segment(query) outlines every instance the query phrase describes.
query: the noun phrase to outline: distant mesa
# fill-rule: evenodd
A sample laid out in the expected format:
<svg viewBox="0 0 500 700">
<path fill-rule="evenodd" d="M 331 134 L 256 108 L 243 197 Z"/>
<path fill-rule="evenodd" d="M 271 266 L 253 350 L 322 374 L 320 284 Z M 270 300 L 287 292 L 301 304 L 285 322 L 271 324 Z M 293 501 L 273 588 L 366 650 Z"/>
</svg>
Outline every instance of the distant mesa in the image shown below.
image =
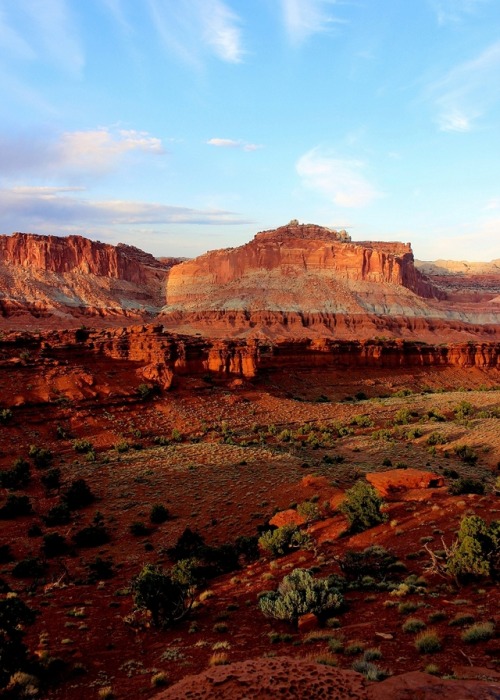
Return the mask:
<svg viewBox="0 0 500 700">
<path fill-rule="evenodd" d="M 157 258 L 134 247 L 121 244 L 113 246 L 78 236 L 60 237 L 21 233 L 0 237 L 0 326 L 11 328 L 30 328 L 34 317 L 40 327 L 75 327 L 85 321 L 94 326 L 130 325 L 156 319 L 171 331 L 217 337 L 265 338 L 294 337 L 332 337 L 348 339 L 364 339 L 374 337 L 461 340 L 495 339 L 500 329 L 500 268 L 497 261 L 481 267 L 465 264 L 415 263 L 410 243 L 394 242 L 353 241 L 347 231 L 300 223 L 294 218 L 287 225 L 257 233 L 251 241 L 238 247 L 212 251 L 193 259 Z"/>
</svg>

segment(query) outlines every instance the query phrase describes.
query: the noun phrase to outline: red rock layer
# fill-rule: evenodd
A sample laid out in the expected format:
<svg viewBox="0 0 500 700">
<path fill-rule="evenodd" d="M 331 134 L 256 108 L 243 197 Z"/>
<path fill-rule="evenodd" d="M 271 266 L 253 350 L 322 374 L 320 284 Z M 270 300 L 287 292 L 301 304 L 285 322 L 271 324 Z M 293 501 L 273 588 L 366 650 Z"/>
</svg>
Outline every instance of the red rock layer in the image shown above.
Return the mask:
<svg viewBox="0 0 500 700">
<path fill-rule="evenodd" d="M 162 262 L 136 248 L 121 244 L 115 247 L 78 236 L 62 237 L 17 233 L 10 236 L 0 236 L 0 318 L 7 319 L 11 326 L 24 316 L 33 316 L 39 319 L 53 319 L 53 325 L 71 322 L 72 318 L 93 317 L 106 317 L 112 322 L 115 317 L 148 318 L 163 306 L 163 288 L 168 271 L 177 260 L 173 259 Z"/>
<path fill-rule="evenodd" d="M 187 261 L 172 270 L 167 283 L 167 307 L 183 306 L 187 310 L 205 307 L 214 297 L 218 298 L 222 292 L 227 302 L 231 302 L 231 293 L 239 300 L 247 287 L 251 289 L 251 277 L 256 275 L 255 284 L 259 284 L 261 271 L 277 272 L 285 285 L 291 282 L 290 277 L 303 276 L 309 273 L 355 282 L 375 282 L 379 284 L 401 285 L 426 298 L 443 298 L 444 294 L 435 289 L 415 268 L 410 244 L 394 243 L 355 243 L 339 238 L 339 234 L 322 227 L 310 225 L 288 225 L 275 230 L 258 233 L 251 242 L 240 247 L 210 252 L 193 260 Z M 302 306 L 304 312 L 309 311 L 309 300 L 306 287 L 303 291 Z M 256 308 L 251 295 L 244 299 L 247 308 Z M 267 308 L 276 308 L 277 299 L 268 299 Z M 248 285 L 242 284 L 242 278 L 247 278 Z M 229 308 L 225 303 L 221 308 Z"/>
<path fill-rule="evenodd" d="M 248 698 L 255 700 L 325 700 L 347 700 L 409 700 L 439 698 L 443 700 L 493 700 L 499 697 L 499 684 L 493 681 L 473 680 L 446 680 L 417 671 L 395 676 L 379 683 L 370 683 L 360 674 L 350 670 L 343 670 L 307 661 L 283 657 L 254 659 L 211 668 L 196 676 L 188 676 L 157 696 L 156 700 L 237 700 Z"/>
<path fill-rule="evenodd" d="M 13 369 L 22 351 L 27 350 L 30 357 L 29 366 L 62 366 L 80 360 L 82 365 L 91 368 L 103 358 L 121 363 L 130 363 L 131 369 L 141 377 L 168 390 L 177 375 L 202 376 L 210 372 L 223 377 L 233 376 L 251 378 L 266 370 L 323 368 L 327 370 L 341 370 L 367 367 L 385 369 L 440 368 L 455 367 L 488 370 L 500 370 L 500 343 L 465 343 L 440 346 L 404 341 L 336 341 L 329 339 L 295 339 L 272 343 L 256 340 L 220 340 L 176 335 L 166 332 L 160 324 L 110 330 L 52 332 L 35 336 L 11 333 L 0 342 L 2 364 Z"/>
</svg>

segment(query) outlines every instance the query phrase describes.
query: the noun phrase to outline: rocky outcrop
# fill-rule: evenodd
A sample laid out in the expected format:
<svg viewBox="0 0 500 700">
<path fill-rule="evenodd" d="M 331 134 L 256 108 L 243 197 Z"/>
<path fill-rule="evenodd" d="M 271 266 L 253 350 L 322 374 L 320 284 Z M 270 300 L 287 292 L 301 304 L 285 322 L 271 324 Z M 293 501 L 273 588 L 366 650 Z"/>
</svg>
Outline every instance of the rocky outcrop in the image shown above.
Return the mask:
<svg viewBox="0 0 500 700">
<path fill-rule="evenodd" d="M 304 313 L 344 311 L 364 305 L 347 293 L 352 285 L 352 291 L 363 292 L 364 284 L 391 285 L 402 286 L 424 298 L 444 297 L 415 268 L 410 244 L 394 243 L 354 243 L 339 237 L 338 233 L 319 226 L 293 224 L 270 231 L 258 233 L 251 242 L 238 248 L 213 251 L 177 266 L 169 276 L 166 293 L 167 311 L 205 309 L 288 310 L 299 310 Z M 355 283 L 361 284 L 358 290 Z"/>
<path fill-rule="evenodd" d="M 10 236 L 0 235 L 0 317 L 7 319 L 12 327 L 17 320 L 29 315 L 40 320 L 52 318 L 55 324 L 90 317 L 95 319 L 107 318 L 111 324 L 117 318 L 147 318 L 156 313 L 163 304 L 163 289 L 168 271 L 177 260 L 173 259 L 162 262 L 134 247 L 121 244 L 114 246 L 90 240 L 80 236 L 63 237 L 16 233 Z"/>
<path fill-rule="evenodd" d="M 399 493 L 414 489 L 428 489 L 442 487 L 444 486 L 444 478 L 439 475 L 415 469 L 394 469 L 389 471 L 368 473 L 365 475 L 367 480 L 377 491 L 383 497 L 397 497 Z"/>
<path fill-rule="evenodd" d="M 71 376 L 74 398 L 109 394 L 109 371 L 113 364 L 127 374 L 126 385 L 119 388 L 120 392 L 134 394 L 139 383 L 146 383 L 167 391 L 181 376 L 204 377 L 211 374 L 214 379 L 253 379 L 264 373 L 300 370 L 327 372 L 369 368 L 379 370 L 414 370 L 422 368 L 427 372 L 439 372 L 447 368 L 463 368 L 481 370 L 493 378 L 500 369 L 500 343 L 466 343 L 441 346 L 402 341 L 345 341 L 300 339 L 275 342 L 252 340 L 222 340 L 172 334 L 158 324 L 124 327 L 119 329 L 58 331 L 32 334 L 10 332 L 0 339 L 0 366 L 9 371 L 14 394 L 1 398 L 2 406 L 23 403 L 23 385 L 31 385 L 29 401 L 38 402 L 50 401 L 54 386 L 64 386 L 63 376 Z M 12 380 L 17 371 L 20 382 Z"/>
<path fill-rule="evenodd" d="M 415 267 L 410 243 L 352 242 L 347 234 L 317 226 L 292 223 L 274 230 L 258 233 L 252 241 L 240 247 L 213 251 L 174 267 L 169 274 L 166 286 L 166 304 L 161 315 L 162 322 L 171 327 L 181 327 L 183 332 L 199 331 L 212 336 L 311 335 L 344 338 L 372 337 L 378 334 L 393 337 L 417 337 L 428 339 L 441 335 L 450 338 L 496 335 L 500 332 L 500 305 L 493 301 L 487 306 L 467 302 L 465 307 L 456 304 L 442 285 L 435 284 Z"/>
<path fill-rule="evenodd" d="M 285 657 L 254 659 L 211 668 L 198 675 L 188 676 L 157 696 L 155 700 L 240 700 L 245 697 L 254 700 L 274 700 L 279 697 L 283 700 L 344 700 L 348 698 L 355 700 L 406 700 L 439 698 L 443 700 L 499 700 L 499 684 L 495 681 L 473 680 L 444 680 L 419 671 L 402 674 L 377 683 L 370 683 L 360 674 L 350 670 L 334 668 L 305 660 Z"/>
</svg>

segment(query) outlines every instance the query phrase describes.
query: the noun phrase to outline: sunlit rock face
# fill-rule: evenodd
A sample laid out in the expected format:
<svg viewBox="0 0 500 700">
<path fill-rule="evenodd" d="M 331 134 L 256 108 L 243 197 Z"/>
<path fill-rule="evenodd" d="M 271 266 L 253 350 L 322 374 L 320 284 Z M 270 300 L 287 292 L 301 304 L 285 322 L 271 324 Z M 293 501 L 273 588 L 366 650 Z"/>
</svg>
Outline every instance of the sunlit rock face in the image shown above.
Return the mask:
<svg viewBox="0 0 500 700">
<path fill-rule="evenodd" d="M 171 327 L 176 326 L 187 332 L 197 330 L 208 335 L 258 335 L 264 332 L 274 337 L 281 335 L 332 335 L 345 338 L 367 338 L 379 334 L 391 337 L 426 336 L 446 328 L 445 335 L 449 336 L 450 323 L 498 326 L 498 306 L 469 305 L 465 311 L 448 299 L 447 291 L 435 284 L 415 267 L 411 244 L 395 242 L 353 242 L 344 231 L 335 231 L 319 226 L 292 222 L 275 230 L 258 233 L 252 241 L 240 247 L 213 251 L 173 267 L 166 281 L 166 304 L 161 314 L 162 321 Z"/>
<path fill-rule="evenodd" d="M 163 304 L 163 293 L 166 276 L 175 259 L 160 261 L 136 248 L 121 244 L 114 246 L 90 240 L 80 236 L 59 237 L 20 233 L 9 236 L 0 236 L 0 316 L 14 320 L 32 316 L 42 319 L 52 318 L 54 322 L 89 317 L 104 318 L 122 317 L 141 318 L 156 313 Z"/>
</svg>

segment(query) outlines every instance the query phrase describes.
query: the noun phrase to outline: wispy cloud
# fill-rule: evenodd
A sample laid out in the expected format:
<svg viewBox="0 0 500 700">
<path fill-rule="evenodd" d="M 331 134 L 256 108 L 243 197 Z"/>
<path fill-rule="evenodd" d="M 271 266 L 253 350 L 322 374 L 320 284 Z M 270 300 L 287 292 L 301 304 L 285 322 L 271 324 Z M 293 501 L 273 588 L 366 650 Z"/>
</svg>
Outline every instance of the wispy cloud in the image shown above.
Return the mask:
<svg viewBox="0 0 500 700">
<path fill-rule="evenodd" d="M 77 196 L 85 189 L 72 187 L 39 187 L 28 186 L 14 188 L 0 189 L 0 227 L 1 231 L 26 230 L 46 230 L 57 226 L 62 234 L 73 229 L 76 224 L 88 230 L 89 226 L 100 226 L 104 225 L 121 226 L 183 224 L 224 225 L 250 223 L 235 213 L 218 209 L 209 209 L 203 210 L 160 203 L 155 203 L 115 200 L 96 201 Z"/>
<path fill-rule="evenodd" d="M 0 174 L 8 177 L 18 173 L 25 174 L 29 172 L 44 175 L 56 175 L 60 178 L 70 174 L 77 174 L 81 178 L 102 174 L 113 170 L 127 154 L 136 152 L 162 156 L 165 152 L 162 141 L 146 132 L 131 130 L 113 130 L 106 128 L 100 128 L 95 130 L 67 132 L 55 137 L 38 134 L 0 137 L 0 150 L 2 154 L 0 161 Z"/>
<path fill-rule="evenodd" d="M 39 58 L 50 57 L 59 68 L 65 71 L 80 74 L 85 64 L 85 58 L 79 35 L 67 0 L 17 0 L 18 6 L 23 12 L 27 19 L 31 29 L 29 33 L 31 45 L 35 47 Z M 26 27 L 25 23 L 20 25 Z"/>
<path fill-rule="evenodd" d="M 241 61 L 243 53 L 241 39 L 241 31 L 239 27 L 239 19 L 221 0 L 217 0 L 210 2 L 206 0 L 202 3 L 203 11 L 202 23 L 203 25 L 203 34 L 206 43 L 220 59 L 228 62 L 237 63 Z"/>
<path fill-rule="evenodd" d="M 336 4 L 336 0 L 281 0 L 284 23 L 291 42 L 298 46 L 314 34 L 324 32 L 331 28 L 332 24 L 339 23 L 343 23 L 343 21 L 337 17 L 333 16 L 329 10 L 332 5 Z"/>
<path fill-rule="evenodd" d="M 250 143 L 243 141 L 224 138 L 212 138 L 205 142 L 209 145 L 221 148 L 240 149 L 246 151 L 254 151 L 262 148 L 264 146 L 257 144 Z"/>
<path fill-rule="evenodd" d="M 231 63 L 240 63 L 244 54 L 239 17 L 221 0 L 178 0 L 174 3 L 166 3 L 161 0 L 149 0 L 149 8 L 153 22 L 167 50 L 174 52 L 184 61 L 198 68 L 202 66 L 205 55 L 210 53 L 223 61 Z"/>
<path fill-rule="evenodd" d="M 327 151 L 323 151 L 317 147 L 304 154 L 298 161 L 296 165 L 296 171 L 301 178 L 305 186 L 316 191 L 339 206 L 356 208 L 367 206 L 382 195 L 368 180 L 363 173 L 366 167 L 363 162 L 356 160 L 339 158 Z"/>
<path fill-rule="evenodd" d="M 437 113 L 437 123 L 442 131 L 466 132 L 472 130 L 475 126 L 474 122 L 484 114 L 494 103 L 498 102 L 500 97 L 497 89 L 500 79 L 500 40 L 487 48 L 475 58 L 457 66 L 450 71 L 441 79 L 430 86 L 428 90 L 428 96 L 434 103 Z"/>
<path fill-rule="evenodd" d="M 440 25 L 457 24 L 462 22 L 472 15 L 477 13 L 481 6 L 488 4 L 490 0 L 429 0 L 431 6 L 435 13 L 437 20 Z"/>
</svg>

